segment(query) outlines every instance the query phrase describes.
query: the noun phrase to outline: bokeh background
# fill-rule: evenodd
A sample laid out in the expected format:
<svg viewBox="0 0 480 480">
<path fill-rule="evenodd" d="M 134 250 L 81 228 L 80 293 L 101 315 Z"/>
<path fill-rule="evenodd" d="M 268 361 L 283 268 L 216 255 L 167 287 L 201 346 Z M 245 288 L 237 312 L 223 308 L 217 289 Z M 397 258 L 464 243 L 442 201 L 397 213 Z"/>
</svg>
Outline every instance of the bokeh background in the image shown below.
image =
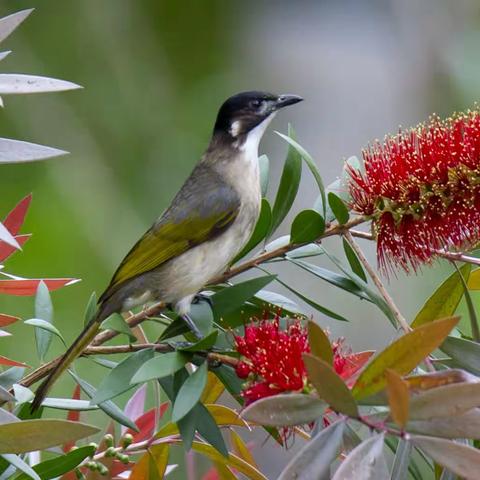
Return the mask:
<svg viewBox="0 0 480 480">
<path fill-rule="evenodd" d="M 207 145 L 217 109 L 226 97 L 241 90 L 259 89 L 300 94 L 306 101 L 280 114 L 260 146 L 269 155 L 272 167 L 269 197 L 274 196 L 287 146 L 272 130 L 286 131 L 288 121 L 294 125 L 300 142 L 317 160 L 327 185 L 338 176 L 345 157 L 358 154 L 369 141 L 426 119 L 433 112 L 443 115 L 472 106 L 479 97 L 480 3 L 476 0 L 425 0 L 265 1 L 81 0 L 3 0 L 0 6 L 1 17 L 24 8 L 37 7 L 28 20 L 1 46 L 14 51 L 0 66 L 1 71 L 44 75 L 70 80 L 85 86 L 83 91 L 6 98 L 0 117 L 0 135 L 58 147 L 72 152 L 69 156 L 33 164 L 1 166 L 1 216 L 28 192 L 35 194 L 23 232 L 35 234 L 28 244 L 7 263 L 7 272 L 23 276 L 70 276 L 83 279 L 81 283 L 53 293 L 56 324 L 70 342 L 81 327 L 85 305 L 92 291 L 101 292 L 119 261 L 135 241 L 167 205 Z M 302 292 L 350 319 L 348 325 L 315 315 L 335 336 L 342 335 L 354 350 L 380 348 L 396 334 L 376 309 L 301 272 L 282 266 L 275 269 L 288 276 Z M 400 274 L 389 282 L 390 290 L 408 318 L 412 317 L 442 276 L 448 274 L 449 265 L 438 264 L 413 278 Z M 1 339 L 1 353 L 36 364 L 35 343 L 30 327 L 15 325 L 10 329 L 14 336 Z M 260 467 L 273 479 L 288 459 L 275 446 L 257 436 L 255 449 Z M 309 172 L 305 171 L 299 198 L 279 233 L 286 233 L 293 214 L 312 205 L 318 193 Z M 33 298 L 0 297 L 0 311 L 28 318 L 33 315 Z M 103 372 L 88 365 L 82 370 L 94 384 Z M 73 383 L 65 378 L 56 389 L 58 394 L 70 394 Z M 62 345 L 54 343 L 50 355 L 61 353 Z M 364 244 L 370 259 L 375 260 L 372 245 Z M 171 477 L 186 478 L 184 469 Z M 340 253 L 334 240 L 327 245 Z M 331 268 L 325 259 L 317 262 Z M 199 478 L 199 471 L 189 478 Z"/>
</svg>

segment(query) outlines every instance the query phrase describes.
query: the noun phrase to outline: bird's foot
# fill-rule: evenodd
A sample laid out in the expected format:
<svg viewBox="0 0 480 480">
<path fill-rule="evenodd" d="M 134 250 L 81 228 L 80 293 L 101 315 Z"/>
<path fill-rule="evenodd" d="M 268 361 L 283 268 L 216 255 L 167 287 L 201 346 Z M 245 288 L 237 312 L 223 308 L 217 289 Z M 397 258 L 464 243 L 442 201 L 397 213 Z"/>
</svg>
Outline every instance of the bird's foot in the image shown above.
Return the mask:
<svg viewBox="0 0 480 480">
<path fill-rule="evenodd" d="M 204 336 L 203 335 L 195 324 L 191 317 L 187 314 L 183 314 L 181 318 L 182 318 L 189 328 L 197 340 L 201 340 Z"/>
</svg>

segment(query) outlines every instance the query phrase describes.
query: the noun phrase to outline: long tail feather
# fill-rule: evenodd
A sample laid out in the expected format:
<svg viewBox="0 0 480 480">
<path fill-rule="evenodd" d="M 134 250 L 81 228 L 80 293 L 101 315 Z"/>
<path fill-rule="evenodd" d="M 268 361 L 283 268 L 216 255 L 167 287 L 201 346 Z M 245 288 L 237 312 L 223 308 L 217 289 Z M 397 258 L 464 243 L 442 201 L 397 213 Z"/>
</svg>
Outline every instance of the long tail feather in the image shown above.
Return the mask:
<svg viewBox="0 0 480 480">
<path fill-rule="evenodd" d="M 32 412 L 38 409 L 41 405 L 51 387 L 54 383 L 68 368 L 72 362 L 76 359 L 95 336 L 100 326 L 100 322 L 97 317 L 88 324 L 68 349 L 58 363 L 37 390 L 33 401 L 31 407 Z"/>
</svg>

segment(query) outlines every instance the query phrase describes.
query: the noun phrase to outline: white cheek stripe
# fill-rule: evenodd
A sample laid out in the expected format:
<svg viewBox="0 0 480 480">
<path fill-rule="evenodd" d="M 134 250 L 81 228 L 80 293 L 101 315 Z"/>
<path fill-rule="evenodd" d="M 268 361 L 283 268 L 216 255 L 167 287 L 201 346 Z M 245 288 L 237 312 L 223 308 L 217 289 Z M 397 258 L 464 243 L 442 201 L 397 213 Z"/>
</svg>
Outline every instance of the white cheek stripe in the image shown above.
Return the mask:
<svg viewBox="0 0 480 480">
<path fill-rule="evenodd" d="M 276 113 L 277 112 L 273 113 L 254 128 L 249 132 L 245 141 L 239 150 L 246 152 L 248 156 L 252 155 L 256 158 L 258 154 L 258 148 L 260 141 L 268 126 L 273 119 Z"/>
<path fill-rule="evenodd" d="M 234 138 L 238 136 L 241 130 L 241 122 L 240 120 L 236 120 L 231 124 L 230 133 Z"/>
</svg>

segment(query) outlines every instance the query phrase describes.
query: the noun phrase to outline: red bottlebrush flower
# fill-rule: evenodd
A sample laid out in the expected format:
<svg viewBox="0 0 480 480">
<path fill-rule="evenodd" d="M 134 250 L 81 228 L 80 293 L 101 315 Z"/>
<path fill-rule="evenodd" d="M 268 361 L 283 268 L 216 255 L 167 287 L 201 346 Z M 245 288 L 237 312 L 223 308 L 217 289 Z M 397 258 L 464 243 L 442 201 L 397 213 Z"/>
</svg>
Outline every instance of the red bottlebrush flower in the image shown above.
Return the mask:
<svg viewBox="0 0 480 480">
<path fill-rule="evenodd" d="M 470 111 L 442 121 L 437 117 L 432 117 L 429 122 L 386 138 L 383 144 L 377 142 L 363 152 L 365 172 L 350 169 L 351 180 L 349 189 L 352 197 L 352 208 L 359 213 L 372 217 L 374 233 L 377 239 L 377 254 L 380 267 L 387 271 L 389 266 L 399 266 L 408 271 L 424 263 L 430 263 L 440 249 L 456 248 L 463 249 L 471 247 L 480 241 L 480 112 Z"/>
<path fill-rule="evenodd" d="M 247 405 L 259 399 L 281 393 L 310 391 L 305 366 L 301 354 L 310 352 L 307 330 L 297 319 L 287 326 L 285 330 L 280 329 L 278 314 L 273 320 L 264 320 L 246 325 L 244 337 L 235 336 L 236 350 L 243 356 L 236 369 L 237 375 L 248 380 L 242 393 Z M 345 365 L 345 359 L 341 350 L 341 342 L 333 344 L 334 354 L 334 367 L 340 375 Z"/>
</svg>

